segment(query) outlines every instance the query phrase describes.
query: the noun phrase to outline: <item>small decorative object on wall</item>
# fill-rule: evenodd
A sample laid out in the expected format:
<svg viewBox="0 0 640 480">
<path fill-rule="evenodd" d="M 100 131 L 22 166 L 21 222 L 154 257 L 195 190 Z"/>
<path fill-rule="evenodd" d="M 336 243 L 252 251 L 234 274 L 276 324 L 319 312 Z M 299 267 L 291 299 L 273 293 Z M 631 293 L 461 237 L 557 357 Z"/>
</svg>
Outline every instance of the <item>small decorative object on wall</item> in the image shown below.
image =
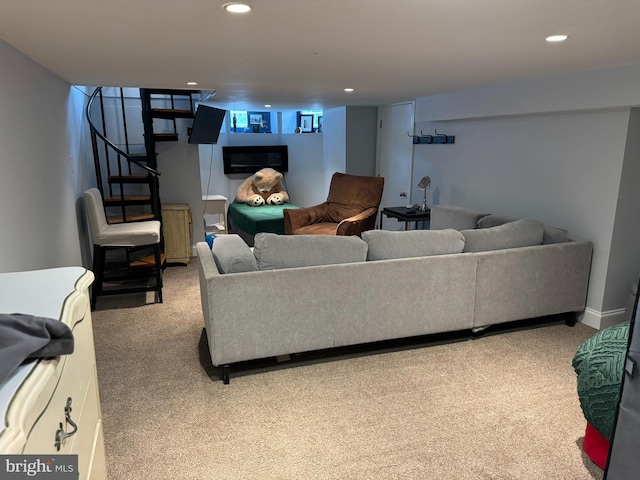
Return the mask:
<svg viewBox="0 0 640 480">
<path fill-rule="evenodd" d="M 407 131 L 407 135 L 412 138 L 414 144 L 451 144 L 455 143 L 455 136 L 438 133 L 436 128 L 435 135 L 427 134 L 423 133 L 421 129 L 420 135 L 412 135 Z"/>
<path fill-rule="evenodd" d="M 313 115 L 308 115 L 304 114 L 306 115 L 300 115 L 300 126 L 301 132 L 306 133 L 313 132 Z"/>
</svg>

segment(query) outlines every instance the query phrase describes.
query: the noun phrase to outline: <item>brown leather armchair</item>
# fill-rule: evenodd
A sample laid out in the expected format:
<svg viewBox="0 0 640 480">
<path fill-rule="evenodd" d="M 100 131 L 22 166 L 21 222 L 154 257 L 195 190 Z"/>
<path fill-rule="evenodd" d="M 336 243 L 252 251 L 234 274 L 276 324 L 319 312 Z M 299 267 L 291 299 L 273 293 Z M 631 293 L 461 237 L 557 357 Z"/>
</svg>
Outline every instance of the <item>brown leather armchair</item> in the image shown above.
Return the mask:
<svg viewBox="0 0 640 480">
<path fill-rule="evenodd" d="M 384 177 L 358 176 L 340 173 L 334 173 L 326 202 L 315 206 L 298 209 L 284 209 L 284 218 L 285 234 L 338 235 L 359 235 L 364 231 L 374 229 L 378 210 L 382 196 L 384 184 Z"/>
</svg>

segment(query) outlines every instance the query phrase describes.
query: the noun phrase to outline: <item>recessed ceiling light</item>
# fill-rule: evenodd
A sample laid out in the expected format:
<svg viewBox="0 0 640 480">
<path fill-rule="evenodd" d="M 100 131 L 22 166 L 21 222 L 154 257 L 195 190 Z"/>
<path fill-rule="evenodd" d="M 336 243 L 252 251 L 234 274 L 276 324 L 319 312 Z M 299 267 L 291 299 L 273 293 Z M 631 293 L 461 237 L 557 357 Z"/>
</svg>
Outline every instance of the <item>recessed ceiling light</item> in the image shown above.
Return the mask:
<svg viewBox="0 0 640 480">
<path fill-rule="evenodd" d="M 347 92 L 352 92 L 355 90 L 352 88 L 345 88 L 344 91 Z"/>
<path fill-rule="evenodd" d="M 252 7 L 247 4 L 239 3 L 231 2 L 233 3 L 227 3 L 223 5 L 223 7 L 227 12 L 232 13 L 246 13 L 250 11 Z"/>
<path fill-rule="evenodd" d="M 564 41 L 568 39 L 568 35 L 560 34 L 558 35 L 553 35 L 546 37 L 546 41 L 549 42 L 560 42 Z"/>
<path fill-rule="evenodd" d="M 193 81 L 189 81 L 185 83 L 189 86 L 194 86 L 198 85 L 198 82 Z"/>
<path fill-rule="evenodd" d="M 271 108 L 272 105 L 270 104 L 265 104 L 264 107 L 267 108 Z"/>
</svg>

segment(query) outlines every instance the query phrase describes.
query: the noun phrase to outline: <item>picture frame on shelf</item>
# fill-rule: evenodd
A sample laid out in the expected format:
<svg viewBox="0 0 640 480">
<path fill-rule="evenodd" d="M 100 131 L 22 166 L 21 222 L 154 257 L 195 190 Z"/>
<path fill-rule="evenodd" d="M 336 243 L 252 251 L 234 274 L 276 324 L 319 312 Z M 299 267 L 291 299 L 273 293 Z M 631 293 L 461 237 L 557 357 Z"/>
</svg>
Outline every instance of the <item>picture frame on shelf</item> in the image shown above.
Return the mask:
<svg viewBox="0 0 640 480">
<path fill-rule="evenodd" d="M 262 114 L 256 113 L 250 113 L 249 116 L 249 124 L 252 125 L 261 125 L 263 122 L 263 118 Z"/>
<path fill-rule="evenodd" d="M 303 114 L 301 115 L 300 116 L 300 124 L 299 126 L 302 133 L 309 133 L 313 132 L 313 115 L 311 114 Z"/>
</svg>

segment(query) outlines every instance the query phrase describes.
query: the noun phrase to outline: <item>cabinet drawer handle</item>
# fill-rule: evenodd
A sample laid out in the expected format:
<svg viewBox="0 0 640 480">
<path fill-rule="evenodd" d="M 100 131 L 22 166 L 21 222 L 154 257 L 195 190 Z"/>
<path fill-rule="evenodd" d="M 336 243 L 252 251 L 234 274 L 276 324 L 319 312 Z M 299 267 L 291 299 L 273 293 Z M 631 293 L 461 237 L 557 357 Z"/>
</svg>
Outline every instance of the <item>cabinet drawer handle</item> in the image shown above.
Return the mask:
<svg viewBox="0 0 640 480">
<path fill-rule="evenodd" d="M 77 432 L 78 428 L 76 423 L 71 419 L 72 403 L 72 398 L 68 396 L 67 401 L 65 408 L 65 419 L 68 424 L 70 424 L 73 429 L 71 432 L 67 433 L 64 430 L 62 422 L 59 423 L 59 428 L 56 432 L 55 439 L 55 446 L 57 451 L 59 451 L 61 447 L 63 441 L 72 436 Z"/>
</svg>

